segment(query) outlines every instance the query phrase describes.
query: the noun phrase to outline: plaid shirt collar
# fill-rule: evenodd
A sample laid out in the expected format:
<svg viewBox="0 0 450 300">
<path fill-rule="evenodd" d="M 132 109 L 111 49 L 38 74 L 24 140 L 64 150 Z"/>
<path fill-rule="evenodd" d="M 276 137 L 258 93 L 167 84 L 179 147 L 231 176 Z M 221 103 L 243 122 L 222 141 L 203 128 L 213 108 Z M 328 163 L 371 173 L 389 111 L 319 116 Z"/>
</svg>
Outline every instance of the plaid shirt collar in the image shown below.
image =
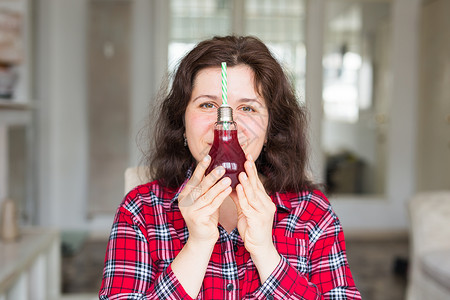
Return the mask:
<svg viewBox="0 0 450 300">
<path fill-rule="evenodd" d="M 187 170 L 185 179 L 181 186 L 177 189 L 175 194 L 173 198 L 170 201 L 170 206 L 172 209 L 175 203 L 177 207 L 178 205 L 178 198 L 180 193 L 182 192 L 190 178 L 191 178 L 193 171 L 193 166 L 192 166 Z"/>
</svg>

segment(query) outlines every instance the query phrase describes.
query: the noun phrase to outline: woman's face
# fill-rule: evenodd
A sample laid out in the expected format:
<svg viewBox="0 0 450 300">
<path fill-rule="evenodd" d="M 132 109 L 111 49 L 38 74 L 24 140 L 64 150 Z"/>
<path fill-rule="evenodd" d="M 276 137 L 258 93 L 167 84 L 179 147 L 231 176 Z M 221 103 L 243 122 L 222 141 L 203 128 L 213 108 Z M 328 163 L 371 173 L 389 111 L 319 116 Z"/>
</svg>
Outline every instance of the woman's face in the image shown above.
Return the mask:
<svg viewBox="0 0 450 300">
<path fill-rule="evenodd" d="M 227 69 L 228 91 L 228 103 L 233 110 L 233 114 L 234 120 L 237 124 L 238 136 L 239 142 L 246 155 L 250 153 L 255 161 L 258 157 L 266 140 L 266 135 L 268 124 L 268 112 L 265 99 L 255 90 L 254 81 L 254 73 L 252 69 L 246 65 L 242 64 Z M 206 68 L 198 72 L 194 81 L 193 91 L 185 112 L 185 119 L 186 137 L 190 151 L 198 163 L 206 154 L 208 154 L 214 139 L 214 125 L 217 120 L 217 109 L 222 104 L 221 91 L 221 67 Z"/>
</svg>

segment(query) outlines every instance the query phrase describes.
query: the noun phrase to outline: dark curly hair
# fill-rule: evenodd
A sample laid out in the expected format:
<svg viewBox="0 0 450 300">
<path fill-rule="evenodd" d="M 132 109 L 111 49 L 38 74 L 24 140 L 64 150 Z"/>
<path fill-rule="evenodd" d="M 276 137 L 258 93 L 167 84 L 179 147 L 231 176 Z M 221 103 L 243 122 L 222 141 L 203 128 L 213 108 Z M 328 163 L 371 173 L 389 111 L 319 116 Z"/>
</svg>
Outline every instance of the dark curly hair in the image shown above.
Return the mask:
<svg viewBox="0 0 450 300">
<path fill-rule="evenodd" d="M 149 167 L 151 178 L 159 180 L 162 185 L 173 188 L 179 187 L 185 179 L 187 170 L 196 163 L 188 148 L 184 146 L 184 115 L 192 93 L 194 80 L 200 70 L 210 67 L 220 67 L 221 62 L 226 62 L 228 67 L 244 64 L 248 66 L 253 70 L 256 89 L 265 99 L 269 114 L 266 145 L 255 163 L 259 171 L 267 177 L 264 184 L 268 192 L 275 192 L 311 190 L 316 187 L 307 176 L 308 145 L 307 140 L 307 115 L 304 107 L 300 106 L 290 82 L 282 68 L 264 43 L 255 37 L 247 36 L 228 36 L 224 37 L 216 37 L 201 42 L 182 59 L 175 73 L 170 90 L 160 97 L 160 102 L 152 137 L 153 145 L 146 155 L 146 161 Z"/>
</svg>

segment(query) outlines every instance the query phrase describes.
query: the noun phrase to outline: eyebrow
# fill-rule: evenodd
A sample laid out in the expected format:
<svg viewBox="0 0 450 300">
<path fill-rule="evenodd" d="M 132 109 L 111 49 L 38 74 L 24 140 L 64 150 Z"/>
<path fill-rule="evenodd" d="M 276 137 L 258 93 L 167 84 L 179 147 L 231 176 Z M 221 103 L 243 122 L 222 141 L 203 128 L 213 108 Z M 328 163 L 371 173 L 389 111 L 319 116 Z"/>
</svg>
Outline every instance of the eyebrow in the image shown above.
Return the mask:
<svg viewBox="0 0 450 300">
<path fill-rule="evenodd" d="M 258 98 L 242 98 L 236 101 L 240 103 L 245 102 L 256 102 L 260 104 L 261 105 L 262 105 L 261 101 L 258 100 Z"/>
<path fill-rule="evenodd" d="M 207 95 L 200 95 L 193 99 L 192 102 L 194 102 L 201 98 L 209 98 L 209 99 L 217 101 L 218 99 L 218 97 L 214 95 L 210 95 L 206 94 Z"/>
</svg>

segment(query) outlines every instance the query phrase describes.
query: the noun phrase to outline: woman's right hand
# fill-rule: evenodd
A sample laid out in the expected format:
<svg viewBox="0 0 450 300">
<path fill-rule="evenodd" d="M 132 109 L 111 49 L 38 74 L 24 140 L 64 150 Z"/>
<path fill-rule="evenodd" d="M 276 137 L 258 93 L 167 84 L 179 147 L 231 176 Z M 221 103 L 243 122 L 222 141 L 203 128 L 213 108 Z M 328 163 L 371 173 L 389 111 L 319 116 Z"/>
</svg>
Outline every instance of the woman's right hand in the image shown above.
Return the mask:
<svg viewBox="0 0 450 300">
<path fill-rule="evenodd" d="M 179 208 L 188 228 L 189 236 L 187 242 L 172 262 L 172 269 L 176 277 L 191 298 L 196 298 L 201 288 L 208 264 L 215 245 L 219 236 L 218 226 L 219 214 L 219 208 L 223 201 L 232 191 L 230 178 L 226 177 L 222 178 L 225 172 L 224 167 L 217 167 L 211 173 L 204 176 L 211 159 L 208 154 L 202 161 L 198 163 L 192 176 L 181 193 L 178 198 Z M 195 268 L 196 272 L 192 272 Z"/>
<path fill-rule="evenodd" d="M 219 236 L 218 226 L 219 212 L 219 208 L 223 201 L 232 192 L 230 177 L 221 178 L 225 173 L 225 169 L 220 166 L 214 169 L 211 173 L 204 176 L 211 160 L 208 154 L 202 161 L 198 163 L 192 176 L 179 196 L 179 207 L 182 215 L 187 225 L 189 232 L 189 243 L 207 244 L 213 246 L 216 242 Z"/>
</svg>

